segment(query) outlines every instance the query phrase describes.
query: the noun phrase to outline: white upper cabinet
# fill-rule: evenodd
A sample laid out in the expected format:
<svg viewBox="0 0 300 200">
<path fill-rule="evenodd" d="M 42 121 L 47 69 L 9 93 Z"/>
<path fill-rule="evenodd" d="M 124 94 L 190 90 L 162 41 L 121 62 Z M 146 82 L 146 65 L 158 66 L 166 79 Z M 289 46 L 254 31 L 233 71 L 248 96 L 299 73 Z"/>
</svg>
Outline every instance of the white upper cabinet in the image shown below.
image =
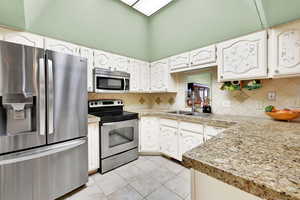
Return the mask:
<svg viewBox="0 0 300 200">
<path fill-rule="evenodd" d="M 219 81 L 239 80 L 243 80 L 261 78 L 267 78 L 267 31 L 262 31 L 256 33 L 245 36 L 235 39 L 220 43 L 217 47 L 218 63 L 218 71 Z"/>
<path fill-rule="evenodd" d="M 113 58 L 113 70 L 122 71 L 127 72 L 129 68 L 130 62 L 130 58 L 122 56 L 116 55 L 114 55 Z"/>
<path fill-rule="evenodd" d="M 180 54 L 172 57 L 169 59 L 170 71 L 171 73 L 174 72 L 184 71 L 188 69 L 190 65 L 189 66 L 190 58 L 190 53 L 188 52 L 186 53 Z"/>
<path fill-rule="evenodd" d="M 131 92 L 135 92 L 139 91 L 140 83 L 140 61 L 136 60 L 133 60 L 133 58 L 130 62 L 128 69 L 128 71 L 130 74 L 130 90 Z"/>
<path fill-rule="evenodd" d="M 93 50 L 89 48 L 81 47 L 80 50 L 80 56 L 87 59 L 87 82 L 88 80 L 87 86 L 88 92 L 92 92 L 94 91 L 93 86 L 94 88 L 93 79 L 93 71 L 94 67 L 93 62 Z"/>
<path fill-rule="evenodd" d="M 98 68 L 111 69 L 113 68 L 113 54 L 110 54 L 110 53 L 99 50 L 94 50 L 94 67 Z"/>
<path fill-rule="evenodd" d="M 36 35 L 24 32 L 20 32 L 7 30 L 2 32 L 3 36 L 3 40 L 6 41 L 19 44 L 25 45 L 38 48 L 44 48 L 44 38 L 41 36 Z"/>
<path fill-rule="evenodd" d="M 175 89 L 175 85 L 173 77 L 172 78 L 169 72 L 169 66 L 168 59 L 164 59 L 152 63 L 151 66 L 150 72 L 151 74 L 150 78 L 151 80 L 151 91 L 154 92 L 159 92 L 174 91 Z"/>
<path fill-rule="evenodd" d="M 140 61 L 139 63 L 140 65 L 140 81 L 139 85 L 140 83 L 140 88 L 139 88 L 141 92 L 149 92 L 150 90 L 150 64 L 147 62 Z"/>
<path fill-rule="evenodd" d="M 300 21 L 298 21 L 276 27 L 270 30 L 269 49 L 269 62 L 270 74 L 274 77 L 300 76 Z"/>
<path fill-rule="evenodd" d="M 212 45 L 207 47 L 206 47 L 195 50 L 190 52 L 190 63 L 191 67 L 200 66 L 204 66 L 206 67 L 216 65 L 216 45 Z"/>
<path fill-rule="evenodd" d="M 79 47 L 76 45 L 66 42 L 53 39 L 47 38 L 45 38 L 45 48 L 49 50 L 55 51 L 72 55 L 74 55 L 78 56 L 79 54 Z"/>
</svg>

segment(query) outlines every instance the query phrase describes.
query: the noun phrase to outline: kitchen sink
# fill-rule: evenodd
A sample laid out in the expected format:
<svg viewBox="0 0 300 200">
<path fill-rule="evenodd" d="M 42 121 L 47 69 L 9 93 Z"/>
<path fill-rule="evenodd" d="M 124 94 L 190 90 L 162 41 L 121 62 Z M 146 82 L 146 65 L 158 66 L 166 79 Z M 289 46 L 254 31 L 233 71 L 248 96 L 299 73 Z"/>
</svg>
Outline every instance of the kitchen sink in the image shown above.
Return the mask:
<svg viewBox="0 0 300 200">
<path fill-rule="evenodd" d="M 192 112 L 188 111 L 183 111 L 180 110 L 176 111 L 172 111 L 167 113 L 176 114 L 182 115 L 195 116 L 204 117 L 208 117 L 211 115 L 208 113 Z"/>
</svg>

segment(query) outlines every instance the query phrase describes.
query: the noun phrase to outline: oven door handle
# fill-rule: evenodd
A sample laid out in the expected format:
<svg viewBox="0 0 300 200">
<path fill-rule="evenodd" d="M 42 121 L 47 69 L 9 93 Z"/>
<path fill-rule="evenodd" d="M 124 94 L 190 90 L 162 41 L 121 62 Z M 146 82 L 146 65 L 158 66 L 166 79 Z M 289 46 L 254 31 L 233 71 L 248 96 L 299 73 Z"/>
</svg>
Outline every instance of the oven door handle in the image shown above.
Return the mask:
<svg viewBox="0 0 300 200">
<path fill-rule="evenodd" d="M 112 122 L 114 123 L 103 123 L 102 126 L 115 126 L 117 122 Z"/>
</svg>

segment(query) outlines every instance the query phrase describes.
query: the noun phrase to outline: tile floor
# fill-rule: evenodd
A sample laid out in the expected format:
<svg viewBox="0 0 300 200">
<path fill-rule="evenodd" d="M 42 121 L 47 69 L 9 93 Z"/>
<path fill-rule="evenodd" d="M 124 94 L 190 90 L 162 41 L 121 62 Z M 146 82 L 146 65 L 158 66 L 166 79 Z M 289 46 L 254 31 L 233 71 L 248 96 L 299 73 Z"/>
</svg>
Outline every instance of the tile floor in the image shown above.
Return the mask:
<svg viewBox="0 0 300 200">
<path fill-rule="evenodd" d="M 141 157 L 137 160 L 103 175 L 99 174 L 96 174 L 89 177 L 89 181 L 85 187 L 67 196 L 59 199 L 61 200 L 190 200 L 190 175 L 189 170 L 177 163 L 161 156 L 139 156 Z"/>
</svg>

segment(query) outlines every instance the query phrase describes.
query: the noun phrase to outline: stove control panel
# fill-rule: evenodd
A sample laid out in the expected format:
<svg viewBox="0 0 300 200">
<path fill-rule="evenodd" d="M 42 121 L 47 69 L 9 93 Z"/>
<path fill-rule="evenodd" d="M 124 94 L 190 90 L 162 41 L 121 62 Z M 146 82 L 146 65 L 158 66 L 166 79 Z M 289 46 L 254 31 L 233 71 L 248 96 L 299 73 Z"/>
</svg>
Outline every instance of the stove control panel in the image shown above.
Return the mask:
<svg viewBox="0 0 300 200">
<path fill-rule="evenodd" d="M 88 102 L 88 106 L 91 108 L 99 107 L 103 107 L 118 106 L 122 106 L 124 105 L 122 100 L 115 100 L 117 99 L 113 100 L 106 99 L 104 100 L 92 100 Z"/>
</svg>

